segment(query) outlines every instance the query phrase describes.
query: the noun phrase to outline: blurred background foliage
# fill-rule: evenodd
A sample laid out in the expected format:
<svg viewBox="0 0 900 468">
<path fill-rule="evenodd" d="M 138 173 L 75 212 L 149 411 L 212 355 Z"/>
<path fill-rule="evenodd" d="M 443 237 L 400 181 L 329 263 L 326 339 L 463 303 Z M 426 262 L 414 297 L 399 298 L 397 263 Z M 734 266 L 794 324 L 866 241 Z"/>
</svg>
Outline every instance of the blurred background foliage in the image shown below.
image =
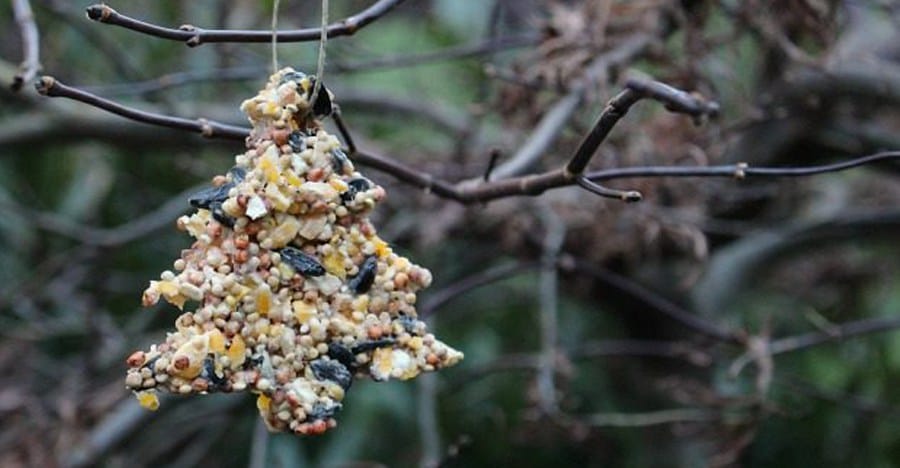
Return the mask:
<svg viewBox="0 0 900 468">
<path fill-rule="evenodd" d="M 463 364 L 413 382 L 355 382 L 337 428 L 318 438 L 265 433 L 249 394 L 166 399 L 158 413 L 145 413 L 124 389 L 124 359 L 131 351 L 160 340 L 176 315 L 169 305 L 140 310 L 140 291 L 176 258 L 189 239 L 174 229 L 175 217 L 188 210 L 185 194 L 229 167 L 242 146 L 131 122 L 82 105 L 7 90 L 23 51 L 11 8 L 0 6 L 0 98 L 0 465 L 5 466 L 729 466 L 895 466 L 900 460 L 900 342 L 890 330 L 900 325 L 900 187 L 896 163 L 797 180 L 638 180 L 615 184 L 644 191 L 644 203 L 625 205 L 573 188 L 466 207 L 411 188 L 383 173 L 367 174 L 388 189 L 389 199 L 374 215 L 383 238 L 433 272 L 436 284 L 420 295 L 422 309 L 446 342 L 467 353 Z M 899 2 L 838 0 L 473 1 L 410 0 L 355 35 L 328 41 L 327 81 L 359 145 L 452 181 L 482 176 L 492 150 L 505 162 L 536 132 L 536 126 L 581 79 L 590 86 L 534 170 L 565 162 L 625 75 L 636 70 L 718 100 L 724 115 L 699 127 L 651 102 L 635 106 L 596 155 L 594 166 L 733 164 L 798 166 L 836 161 L 900 146 Z M 89 21 L 83 13 L 88 1 L 33 0 L 44 73 L 139 108 L 244 125 L 237 105 L 262 86 L 271 68 L 267 44 L 207 44 L 196 48 Z M 270 25 L 271 0 L 138 1 L 112 3 L 120 12 L 162 25 L 265 29 Z M 320 2 L 281 0 L 281 29 L 318 24 Z M 317 43 L 279 45 L 280 63 L 313 72 Z M 591 60 L 643 37 L 642 47 L 591 76 Z M 666 314 L 673 309 L 728 331 L 733 340 L 715 339 Z M 783 337 L 823 336 L 823 344 L 767 355 Z M 552 259 L 559 268 L 538 268 L 552 229 L 565 231 L 565 241 Z M 368 6 L 365 0 L 332 0 L 330 16 L 341 19 Z M 493 271 L 507 271 L 485 286 L 435 299 L 467 279 L 488 278 Z M 850 338 L 840 324 L 871 319 L 872 333 Z M 549 374 L 553 389 L 550 402 L 540 384 Z M 548 328 L 556 329 L 556 347 L 546 341 Z M 554 278 L 559 288 L 539 287 Z"/>
</svg>

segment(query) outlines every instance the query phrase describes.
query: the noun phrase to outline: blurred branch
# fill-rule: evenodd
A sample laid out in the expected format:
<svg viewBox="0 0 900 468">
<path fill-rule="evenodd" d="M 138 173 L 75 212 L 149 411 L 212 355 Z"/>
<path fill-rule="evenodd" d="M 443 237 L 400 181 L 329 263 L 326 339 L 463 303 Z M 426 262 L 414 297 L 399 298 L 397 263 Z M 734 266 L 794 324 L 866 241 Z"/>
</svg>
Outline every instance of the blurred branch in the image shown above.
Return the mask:
<svg viewBox="0 0 900 468">
<path fill-rule="evenodd" d="M 438 419 L 437 396 L 437 374 L 426 374 L 417 378 L 417 408 L 416 408 L 418 428 L 421 438 L 422 447 L 419 466 L 425 468 L 439 466 L 442 455 L 440 428 Z"/>
<path fill-rule="evenodd" d="M 828 219 L 802 222 L 779 229 L 772 229 L 749 235 L 718 250 L 709 260 L 704 276 L 694 287 L 691 294 L 694 306 L 701 315 L 714 316 L 730 305 L 732 301 L 754 281 L 757 274 L 777 261 L 783 261 L 800 251 L 822 243 L 851 239 L 858 241 L 862 235 L 869 239 L 879 236 L 893 239 L 900 228 L 900 210 L 883 209 L 867 211 L 854 208 L 839 213 Z M 900 152 L 885 152 L 839 163 L 802 169 L 806 171 L 817 169 L 822 172 L 831 172 L 883 160 L 899 159 Z M 813 175 L 808 173 L 792 175 Z"/>
<path fill-rule="evenodd" d="M 128 45 L 118 42 L 107 34 L 101 33 L 91 23 L 80 21 L 74 21 L 72 17 L 81 16 L 83 9 L 78 3 L 65 0 L 44 0 L 37 4 L 42 10 L 48 12 L 58 23 L 47 28 L 59 28 L 63 26 L 71 28 L 95 48 L 98 56 L 102 56 L 105 62 L 115 71 L 117 75 L 129 80 L 138 80 L 146 70 L 134 64 L 135 57 L 128 49 Z M 85 53 L 94 53 L 94 51 L 89 52 L 85 50 Z"/>
<path fill-rule="evenodd" d="M 565 259 L 565 264 L 569 269 L 587 274 L 620 291 L 686 327 L 702 335 L 721 341 L 733 344 L 741 344 L 741 339 L 738 335 L 723 328 L 672 302 L 655 292 L 629 279 L 585 261 L 570 256 Z"/>
<path fill-rule="evenodd" d="M 537 38 L 533 34 L 500 38 L 474 44 L 466 44 L 419 54 L 410 54 L 381 57 L 365 61 L 342 63 L 331 59 L 329 67 L 334 68 L 334 73 L 343 73 L 364 72 L 387 68 L 409 67 L 442 61 L 478 56 L 502 50 L 530 45 L 536 42 Z M 255 79 L 266 72 L 266 67 L 261 65 L 186 71 L 170 73 L 148 80 L 88 87 L 83 88 L 85 91 L 114 96 L 141 95 L 197 83 L 206 83 L 211 80 L 220 81 L 243 81 Z M 337 93 L 343 101 L 347 101 L 348 90 Z"/>
<path fill-rule="evenodd" d="M 540 204 L 538 214 L 544 227 L 544 239 L 538 288 L 540 344 L 540 362 L 537 379 L 538 405 L 541 412 L 546 415 L 553 415 L 559 412 L 555 380 L 559 326 L 558 321 L 558 304 L 559 300 L 558 279 L 558 259 L 567 231 L 566 225 L 556 212 L 546 202 Z"/>
<path fill-rule="evenodd" d="M 577 347 L 559 352 L 553 366 L 558 365 L 559 359 L 586 360 L 604 357 L 644 357 L 682 360 L 692 365 L 703 367 L 709 366 L 713 361 L 710 355 L 684 342 L 635 339 L 605 339 L 588 341 Z M 539 353 L 514 353 L 500 356 L 490 361 L 469 367 L 458 380 L 465 383 L 499 372 L 519 371 L 540 372 L 543 356 Z"/>
<path fill-rule="evenodd" d="M 14 77 L 10 88 L 14 91 L 20 90 L 25 82 L 29 82 L 34 79 L 40 68 L 39 44 L 40 40 L 38 31 L 30 4 L 28 0 L 12 0 L 12 6 L 14 13 L 15 20 L 20 30 L 23 52 L 24 57 L 18 73 Z"/>
<path fill-rule="evenodd" d="M 827 332 L 812 332 L 773 340 L 769 345 L 769 351 L 773 356 L 803 350 L 823 344 L 840 341 L 869 334 L 896 331 L 900 326 L 900 316 L 894 316 L 863 319 L 844 323 L 830 328 Z"/>
<path fill-rule="evenodd" d="M 534 34 L 523 34 L 525 35 L 495 38 L 471 44 L 463 44 L 429 52 L 414 54 L 402 54 L 375 58 L 367 61 L 345 63 L 338 61 L 332 60 L 330 66 L 337 72 L 364 72 L 387 68 L 392 69 L 417 66 L 425 64 L 480 56 L 500 51 L 505 51 L 534 45 L 539 41 L 540 37 Z"/>
<path fill-rule="evenodd" d="M 99 458 L 122 440 L 126 438 L 146 420 L 154 414 L 142 408 L 131 399 L 127 398 L 119 403 L 86 437 L 84 441 L 66 456 L 65 460 L 60 460 L 60 465 L 69 468 L 77 468 L 93 465 Z M 164 397 L 163 402 L 169 399 Z"/>
<path fill-rule="evenodd" d="M 41 229 L 76 240 L 86 245 L 109 247 L 124 244 L 149 234 L 171 223 L 174 218 L 190 208 L 186 201 L 190 195 L 197 192 L 201 187 L 192 187 L 172 197 L 155 209 L 131 221 L 112 228 L 100 228 L 78 224 L 54 213 L 37 211 L 6 201 L 0 201 L 0 210 L 11 210 L 22 213 L 29 220 Z"/>
<path fill-rule="evenodd" d="M 99 22 L 122 27 L 140 33 L 165 39 L 180 41 L 191 47 L 199 46 L 205 43 L 223 42 L 238 43 L 266 43 L 272 41 L 273 31 L 243 30 L 220 30 L 199 28 L 191 25 L 183 25 L 176 29 L 164 27 L 126 16 L 103 4 L 90 5 L 86 10 L 88 18 Z M 384 15 L 405 0 L 378 0 L 366 9 L 356 14 L 329 25 L 325 31 L 328 38 L 351 35 Z M 277 31 L 276 36 L 277 43 L 316 41 L 320 39 L 322 28 L 306 28 L 289 31 Z"/>
<path fill-rule="evenodd" d="M 482 286 L 506 279 L 540 267 L 540 262 L 519 262 L 515 263 L 504 264 L 486 269 L 480 270 L 428 295 L 419 308 L 418 315 L 423 318 L 430 316 L 447 303 L 461 296 L 467 292 Z"/>
<path fill-rule="evenodd" d="M 719 411 L 697 408 L 685 408 L 683 409 L 674 409 L 636 413 L 597 413 L 578 417 L 579 420 L 593 427 L 643 427 L 659 425 L 693 422 L 710 422 L 719 420 L 722 416 Z"/>
</svg>

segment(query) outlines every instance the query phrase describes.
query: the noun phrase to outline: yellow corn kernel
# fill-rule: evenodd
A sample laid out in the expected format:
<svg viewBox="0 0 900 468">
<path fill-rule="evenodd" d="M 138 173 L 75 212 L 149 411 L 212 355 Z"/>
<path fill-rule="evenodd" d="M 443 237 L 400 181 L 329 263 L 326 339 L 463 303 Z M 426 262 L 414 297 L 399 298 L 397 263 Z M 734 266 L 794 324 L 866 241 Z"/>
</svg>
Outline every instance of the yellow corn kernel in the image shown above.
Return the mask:
<svg viewBox="0 0 900 468">
<path fill-rule="evenodd" d="M 325 256 L 322 263 L 327 272 L 342 279 L 346 279 L 346 271 L 344 267 L 344 256 L 337 250 L 333 250 L 330 254 Z"/>
<path fill-rule="evenodd" d="M 337 192 L 342 193 L 347 191 L 349 187 L 348 184 L 341 179 L 332 177 L 329 181 L 329 183 Z"/>
<path fill-rule="evenodd" d="M 390 254 L 391 250 L 386 242 L 379 238 L 380 237 L 375 236 L 372 240 L 375 246 L 375 252 L 377 256 L 382 258 Z"/>
<path fill-rule="evenodd" d="M 209 348 L 211 352 L 218 353 L 224 353 L 225 349 L 225 338 L 219 329 L 214 329 L 208 333 L 209 337 Z"/>
<path fill-rule="evenodd" d="M 299 324 L 306 324 L 310 319 L 316 315 L 316 309 L 304 301 L 300 300 L 301 301 L 294 301 L 292 304 L 294 315 L 296 319 Z"/>
<path fill-rule="evenodd" d="M 155 392 L 144 391 L 146 392 L 138 392 L 136 396 L 141 407 L 151 411 L 156 411 L 159 407 L 159 400 Z"/>
<path fill-rule="evenodd" d="M 228 349 L 226 354 L 229 358 L 231 364 L 231 368 L 235 369 L 243 365 L 245 358 L 246 345 L 241 335 L 238 334 L 233 337 L 229 348 Z"/>
<path fill-rule="evenodd" d="M 271 294 L 269 289 L 267 286 L 263 286 L 257 291 L 256 298 L 256 310 L 259 315 L 265 317 L 267 316 L 270 310 L 271 306 Z"/>
<path fill-rule="evenodd" d="M 264 412 L 268 412 L 270 408 L 271 399 L 264 394 L 259 394 L 257 401 L 257 406 L 258 410 L 262 413 Z"/>
</svg>

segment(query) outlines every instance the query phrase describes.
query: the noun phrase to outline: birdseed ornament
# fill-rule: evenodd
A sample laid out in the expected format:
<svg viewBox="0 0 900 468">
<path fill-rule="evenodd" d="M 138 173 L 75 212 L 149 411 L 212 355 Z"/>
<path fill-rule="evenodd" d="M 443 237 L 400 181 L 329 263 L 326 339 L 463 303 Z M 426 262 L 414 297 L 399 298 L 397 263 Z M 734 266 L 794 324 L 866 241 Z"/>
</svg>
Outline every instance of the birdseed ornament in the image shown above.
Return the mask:
<svg viewBox="0 0 900 468">
<path fill-rule="evenodd" d="M 143 306 L 150 306 L 163 299 L 184 311 L 164 342 L 129 356 L 126 383 L 143 406 L 154 411 L 159 406 L 158 389 L 180 394 L 249 391 L 258 394 L 257 407 L 270 430 L 315 435 L 337 425 L 334 418 L 354 377 L 369 377 L 375 380 L 402 379 L 456 364 L 464 355 L 435 338 L 416 317 L 416 292 L 431 283 L 430 272 L 394 252 L 378 235 L 367 215 L 385 195 L 384 189 L 361 175 L 341 149 L 337 138 L 323 130 L 318 119 L 332 113 L 331 93 L 322 86 L 315 92 L 315 78 L 286 68 L 272 75 L 264 90 L 241 105 L 253 126 L 245 153 L 235 157 L 235 165 L 227 174 L 214 177 L 212 186 L 188 199 L 197 212 L 178 219 L 177 226 L 196 240 L 174 263 L 174 271 L 165 271 L 143 293 Z"/>
</svg>

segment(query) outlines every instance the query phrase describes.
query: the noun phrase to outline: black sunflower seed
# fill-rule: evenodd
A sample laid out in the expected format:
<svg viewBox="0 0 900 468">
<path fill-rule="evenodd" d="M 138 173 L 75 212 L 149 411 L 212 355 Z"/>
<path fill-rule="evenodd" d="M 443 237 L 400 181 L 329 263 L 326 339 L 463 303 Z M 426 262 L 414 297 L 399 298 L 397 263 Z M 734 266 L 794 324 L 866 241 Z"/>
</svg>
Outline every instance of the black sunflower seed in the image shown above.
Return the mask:
<svg viewBox="0 0 900 468">
<path fill-rule="evenodd" d="M 282 259 L 284 261 L 301 275 L 310 277 L 321 276 L 326 273 L 325 268 L 313 257 L 294 247 L 285 247 L 279 251 Z"/>
<path fill-rule="evenodd" d="M 222 208 L 222 201 L 215 201 L 210 203 L 208 207 L 214 219 L 223 225 L 233 229 L 236 220 L 232 217 L 226 214 Z"/>
<path fill-rule="evenodd" d="M 369 341 L 356 344 L 350 351 L 354 355 L 365 352 L 384 347 L 389 346 L 396 344 L 396 340 L 389 338 L 384 338 L 384 339 Z"/>
<path fill-rule="evenodd" d="M 329 380 L 336 383 L 346 390 L 352 385 L 352 375 L 346 366 L 337 360 L 325 359 L 317 359 L 310 363 L 311 368 L 316 378 L 320 380 Z"/>
<path fill-rule="evenodd" d="M 365 178 L 354 178 L 348 182 L 348 190 L 341 194 L 341 198 L 344 203 L 348 203 L 353 201 L 358 193 L 366 191 L 372 188 L 373 184 L 372 182 Z"/>
<path fill-rule="evenodd" d="M 342 364 L 348 368 L 355 368 L 355 358 L 353 352 L 345 346 L 341 344 L 332 342 L 328 346 L 328 356 Z"/>
<path fill-rule="evenodd" d="M 289 135 L 288 142 L 291 148 L 294 153 L 299 153 L 307 149 L 306 140 L 306 136 L 302 131 L 296 130 Z"/>
<path fill-rule="evenodd" d="M 340 149 L 334 149 L 331 153 L 331 161 L 332 167 L 335 173 L 339 174 L 343 174 L 346 167 L 349 163 L 349 160 L 346 154 Z"/>
<path fill-rule="evenodd" d="M 227 183 L 225 184 L 206 188 L 190 196 L 188 200 L 191 205 L 197 208 L 203 208 L 208 209 L 212 203 L 222 203 L 227 199 L 230 189 L 234 187 L 234 183 Z"/>
<path fill-rule="evenodd" d="M 371 287 L 374 281 L 377 270 L 377 260 L 375 256 L 368 256 L 359 268 L 359 273 L 349 280 L 348 285 L 351 290 L 358 294 L 367 292 Z"/>
<path fill-rule="evenodd" d="M 223 386 L 227 382 L 225 378 L 217 375 L 215 371 L 215 364 L 213 359 L 210 355 L 204 359 L 201 377 L 207 380 L 210 384 L 211 390 Z"/>
<path fill-rule="evenodd" d="M 330 115 L 333 109 L 331 100 L 327 88 L 322 84 L 315 101 L 312 105 L 313 112 L 316 117 L 326 117 Z M 315 88 L 316 78 L 315 76 L 310 76 L 310 87 L 306 98 L 311 98 Z"/>
<path fill-rule="evenodd" d="M 342 409 L 342 405 L 339 403 L 334 403 L 330 404 L 321 402 L 317 402 L 312 405 L 311 411 L 307 415 L 307 419 L 312 421 L 332 418 L 334 415 Z"/>
<path fill-rule="evenodd" d="M 246 169 L 238 166 L 234 166 L 229 170 L 229 174 L 231 174 L 232 178 L 232 183 L 235 184 L 242 182 L 246 176 Z"/>
</svg>

